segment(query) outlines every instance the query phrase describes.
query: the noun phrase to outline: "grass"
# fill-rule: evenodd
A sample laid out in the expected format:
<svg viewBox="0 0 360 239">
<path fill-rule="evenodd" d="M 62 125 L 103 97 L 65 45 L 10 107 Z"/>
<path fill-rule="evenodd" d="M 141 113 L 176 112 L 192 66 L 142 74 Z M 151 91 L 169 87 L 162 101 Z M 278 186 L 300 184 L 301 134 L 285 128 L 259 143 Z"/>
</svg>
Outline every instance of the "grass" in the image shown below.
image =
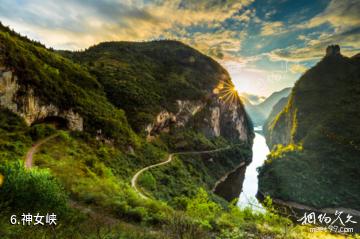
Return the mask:
<svg viewBox="0 0 360 239">
<path fill-rule="evenodd" d="M 197 122 L 191 122 L 188 128 L 161 135 L 151 142 L 146 142 L 142 130 L 162 108 L 172 112 L 176 111 L 176 100 L 206 100 L 208 91 L 222 79 L 230 84 L 230 79 L 225 71 L 218 63 L 183 44 L 172 41 L 141 43 L 104 43 L 80 53 L 71 54 L 64 52 L 60 54 L 36 42 L 31 41 L 0 25 L 0 63 L 12 69 L 18 76 L 20 87 L 17 97 L 26 97 L 28 89 L 32 89 L 41 102 L 51 103 L 62 110 L 72 109 L 84 118 L 84 132 L 72 132 L 60 131 L 50 125 L 44 124 L 27 126 L 20 117 L 0 107 L 0 238 L 156 238 L 257 238 L 261 237 L 284 238 L 306 238 L 301 230 L 288 220 L 271 212 L 259 214 L 249 209 L 242 210 L 208 193 L 216 179 L 240 162 L 250 158 L 250 145 L 237 146 L 231 150 L 210 155 L 183 157 L 166 167 L 148 171 L 139 179 L 142 185 L 156 199 L 144 200 L 130 187 L 130 179 L 137 170 L 163 160 L 169 151 L 215 149 L 233 143 L 221 137 L 215 138 L 208 137 L 196 129 Z M 58 227 L 10 225 L 9 219 L 12 214 L 46 212 L 50 210 L 59 216 Z M 23 167 L 23 157 L 33 143 L 55 133 L 59 133 L 59 137 L 52 139 L 41 146 L 34 158 L 34 167 L 26 171 Z M 83 65 L 77 64 L 61 55 L 69 56 Z"/>
</svg>

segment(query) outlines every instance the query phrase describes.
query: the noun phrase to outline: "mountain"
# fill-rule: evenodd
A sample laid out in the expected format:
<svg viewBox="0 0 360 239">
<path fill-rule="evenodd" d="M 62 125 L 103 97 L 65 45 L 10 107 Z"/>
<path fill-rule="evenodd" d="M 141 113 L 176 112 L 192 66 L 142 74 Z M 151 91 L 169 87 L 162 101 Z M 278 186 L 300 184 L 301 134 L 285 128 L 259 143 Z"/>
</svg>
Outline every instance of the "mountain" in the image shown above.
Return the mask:
<svg viewBox="0 0 360 239">
<path fill-rule="evenodd" d="M 228 74 L 217 62 L 186 45 L 175 41 L 161 41 L 137 43 L 127 42 L 112 42 L 102 43 L 80 52 L 55 51 L 16 33 L 0 23 L 0 238 L 115 238 L 150 239 L 195 238 L 199 239 L 236 237 L 257 238 L 272 236 L 291 239 L 314 238 L 306 230 L 294 225 L 287 219 L 270 212 L 260 213 L 241 209 L 232 203 L 225 201 L 222 197 L 230 199 L 229 195 L 213 194 L 213 187 L 227 181 L 227 175 L 240 179 L 251 160 L 252 152 L 253 128 Z M 55 220 L 56 224 L 45 226 L 34 225 L 36 219 L 49 224 L 44 215 Z M 238 180 L 236 188 L 240 193 L 242 181 Z M 290 235 L 279 227 L 292 230 Z M 25 212 L 30 223 L 24 223 Z M 234 175 L 239 168 L 242 175 Z"/>
<path fill-rule="evenodd" d="M 264 115 L 257 109 L 257 105 L 253 105 L 249 100 L 249 99 L 243 96 L 240 96 L 241 99 L 248 114 L 254 125 L 255 126 L 262 125 L 265 119 Z"/>
<path fill-rule="evenodd" d="M 290 93 L 292 88 L 290 86 L 289 88 L 285 88 L 279 91 L 273 93 L 261 103 L 260 104 L 256 106 L 257 110 L 263 114 L 266 120 L 268 117 L 272 109 L 277 102 L 284 97 L 287 97 Z"/>
<path fill-rule="evenodd" d="M 271 111 L 274 106 L 278 101 L 284 97 L 286 97 L 290 94 L 291 90 L 291 88 L 284 88 L 283 90 L 276 92 L 273 93 L 268 97 L 260 103 L 254 105 L 248 97 L 249 96 L 242 94 L 241 98 L 244 104 L 245 108 L 253 122 L 255 126 L 263 125 L 265 121 L 268 117 Z"/>
<path fill-rule="evenodd" d="M 266 135 L 267 142 L 272 151 L 265 164 L 260 170 L 259 181 L 259 190 L 263 193 L 279 199 L 301 203 L 319 208 L 336 207 L 359 209 L 360 193 L 359 173 L 360 167 L 360 65 L 359 58 L 355 57 L 349 58 L 341 55 L 339 46 L 328 46 L 326 56 L 312 68 L 305 73 L 296 83 L 286 105 L 280 113 L 276 116 L 272 122 L 267 124 Z"/>
<path fill-rule="evenodd" d="M 251 94 L 244 92 L 243 91 L 240 95 L 240 97 L 244 98 L 249 103 L 253 105 L 257 105 L 263 102 L 266 98 L 267 97 L 262 96 L 254 95 L 256 94 Z M 246 103 L 244 102 L 243 102 L 244 104 Z"/>
<path fill-rule="evenodd" d="M 181 127 L 188 124 L 198 123 L 198 129 L 209 137 L 223 136 L 229 140 L 251 142 L 251 133 L 248 129 L 250 124 L 247 120 L 244 108 L 235 91 L 231 92 L 237 100 L 230 102 L 222 101 L 220 97 L 227 91 L 235 88 L 228 74 L 217 62 L 195 50 L 177 41 L 156 41 L 143 43 L 121 42 L 106 42 L 90 48 L 83 52 L 63 52 L 62 54 L 87 67 L 93 75 L 95 75 L 104 88 L 107 97 L 113 105 L 124 110 L 131 125 L 137 132 L 141 133 L 145 132 L 148 137 L 156 135 L 164 130 L 168 130 L 172 125 Z M 191 122 L 193 118 L 200 114 L 204 117 L 201 121 Z M 220 89 L 216 94 L 213 89 Z"/>
<path fill-rule="evenodd" d="M 217 62 L 183 43 L 175 41 L 158 41 L 138 43 L 130 42 L 108 42 L 99 44 L 81 52 L 57 52 L 12 31 L 0 24 L 0 221 L 7 220 L 14 211 L 39 212 L 55 212 L 64 220 L 75 220 L 78 224 L 60 230 L 63 238 L 69 238 L 72 232 L 80 230 L 93 230 L 107 222 L 95 222 L 93 217 L 82 217 L 83 213 L 95 213 L 98 209 L 113 221 L 119 220 L 152 226 L 170 222 L 174 210 L 184 211 L 189 200 L 197 195 L 199 188 L 203 188 L 206 196 L 211 195 L 212 203 L 227 203 L 211 191 L 216 183 L 231 171 L 250 162 L 252 141 L 254 135 L 251 123 L 227 73 Z M 188 152 L 208 152 L 174 156 L 176 162 L 144 174 L 139 179 L 138 185 L 152 200 L 143 200 L 130 185 L 131 178 L 141 169 L 163 161 L 169 152 Z M 31 229 L 9 229 L 16 238 Z M 7 223 L 0 223 L 0 232 L 7 231 Z M 31 170 L 24 170 L 23 160 L 26 154 L 26 164 Z M 195 222 L 195 218 L 187 216 L 185 220 Z M 68 207 L 81 212 L 75 214 Z M 85 225 L 97 225 L 93 229 Z"/>
<path fill-rule="evenodd" d="M 263 127 L 263 131 L 266 136 L 268 133 L 268 129 L 270 128 L 271 124 L 275 119 L 277 116 L 284 108 L 286 106 L 289 99 L 289 95 L 288 97 L 284 97 L 279 100 L 273 107 L 269 115 L 265 121 Z"/>
</svg>

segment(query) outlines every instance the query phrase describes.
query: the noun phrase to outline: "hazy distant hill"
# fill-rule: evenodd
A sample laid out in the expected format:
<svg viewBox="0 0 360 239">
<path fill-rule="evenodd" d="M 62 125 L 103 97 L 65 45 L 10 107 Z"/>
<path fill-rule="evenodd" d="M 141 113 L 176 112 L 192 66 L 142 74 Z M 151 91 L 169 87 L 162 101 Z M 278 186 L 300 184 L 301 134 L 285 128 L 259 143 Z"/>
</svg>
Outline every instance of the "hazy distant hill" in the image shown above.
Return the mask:
<svg viewBox="0 0 360 239">
<path fill-rule="evenodd" d="M 252 104 L 250 100 L 248 99 L 246 95 L 242 95 L 242 100 L 247 111 L 255 126 L 259 126 L 264 124 L 265 121 L 268 117 L 269 116 L 272 109 L 277 102 L 284 97 L 286 97 L 290 94 L 291 88 L 286 88 L 282 90 L 277 92 L 273 93 L 262 102 L 261 103 L 256 105 Z"/>
</svg>

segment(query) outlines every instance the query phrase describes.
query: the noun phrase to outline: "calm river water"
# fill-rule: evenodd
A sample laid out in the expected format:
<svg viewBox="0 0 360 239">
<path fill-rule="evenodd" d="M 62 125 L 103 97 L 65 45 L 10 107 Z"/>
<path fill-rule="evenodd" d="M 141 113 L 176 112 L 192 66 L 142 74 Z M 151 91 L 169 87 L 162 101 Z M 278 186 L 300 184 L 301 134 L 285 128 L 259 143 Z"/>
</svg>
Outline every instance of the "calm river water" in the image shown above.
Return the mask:
<svg viewBox="0 0 360 239">
<path fill-rule="evenodd" d="M 260 127 L 254 127 L 255 134 L 254 143 L 252 148 L 253 152 L 252 162 L 246 169 L 245 178 L 243 184 L 242 192 L 241 192 L 238 203 L 238 206 L 242 207 L 251 206 L 255 210 L 263 210 L 261 205 L 256 198 L 256 196 L 258 189 L 258 175 L 257 168 L 261 166 L 266 159 L 266 157 L 269 153 L 269 149 L 266 143 L 265 137 L 258 132 L 263 129 Z"/>
</svg>

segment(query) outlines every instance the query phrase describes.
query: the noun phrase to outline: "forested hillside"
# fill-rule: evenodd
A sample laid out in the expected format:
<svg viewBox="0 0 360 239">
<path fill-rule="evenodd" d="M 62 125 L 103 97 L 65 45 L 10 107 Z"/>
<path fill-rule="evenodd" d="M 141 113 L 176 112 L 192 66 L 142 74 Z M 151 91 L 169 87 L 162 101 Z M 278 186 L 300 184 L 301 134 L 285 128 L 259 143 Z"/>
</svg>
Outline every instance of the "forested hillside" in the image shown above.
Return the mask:
<svg viewBox="0 0 360 239">
<path fill-rule="evenodd" d="M 320 208 L 329 207 L 341 207 L 359 209 L 360 191 L 358 175 L 360 167 L 360 127 L 359 122 L 360 110 L 360 62 L 358 57 L 349 58 L 340 54 L 339 46 L 330 46 L 327 51 L 327 55 L 315 66 L 309 70 L 298 80 L 286 105 L 273 121 L 267 124 L 266 135 L 268 145 L 273 148 L 265 166 L 261 169 L 260 180 L 260 190 L 276 198 L 303 203 Z"/>
<path fill-rule="evenodd" d="M 307 228 L 296 226 L 289 220 L 274 213 L 268 199 L 268 213 L 260 213 L 247 209 L 242 209 L 211 192 L 215 183 L 228 172 L 239 166 L 250 162 L 253 136 L 252 125 L 226 71 L 212 59 L 179 42 L 167 41 L 143 43 L 103 43 L 82 52 L 58 52 L 30 40 L 0 25 L 0 238 L 171 238 L 257 238 L 261 237 L 284 238 L 313 238 L 313 234 L 309 234 Z M 24 213 L 45 215 L 54 212 L 57 217 L 57 225 L 38 226 L 21 224 L 21 218 Z M 164 162 L 172 152 L 189 152 L 189 155 L 176 156 L 169 164 L 143 172 L 134 186 L 131 182 L 135 174 L 149 166 Z M 139 190 L 148 197 L 141 197 Z M 321 232 L 315 235 L 328 235 Z"/>
</svg>

